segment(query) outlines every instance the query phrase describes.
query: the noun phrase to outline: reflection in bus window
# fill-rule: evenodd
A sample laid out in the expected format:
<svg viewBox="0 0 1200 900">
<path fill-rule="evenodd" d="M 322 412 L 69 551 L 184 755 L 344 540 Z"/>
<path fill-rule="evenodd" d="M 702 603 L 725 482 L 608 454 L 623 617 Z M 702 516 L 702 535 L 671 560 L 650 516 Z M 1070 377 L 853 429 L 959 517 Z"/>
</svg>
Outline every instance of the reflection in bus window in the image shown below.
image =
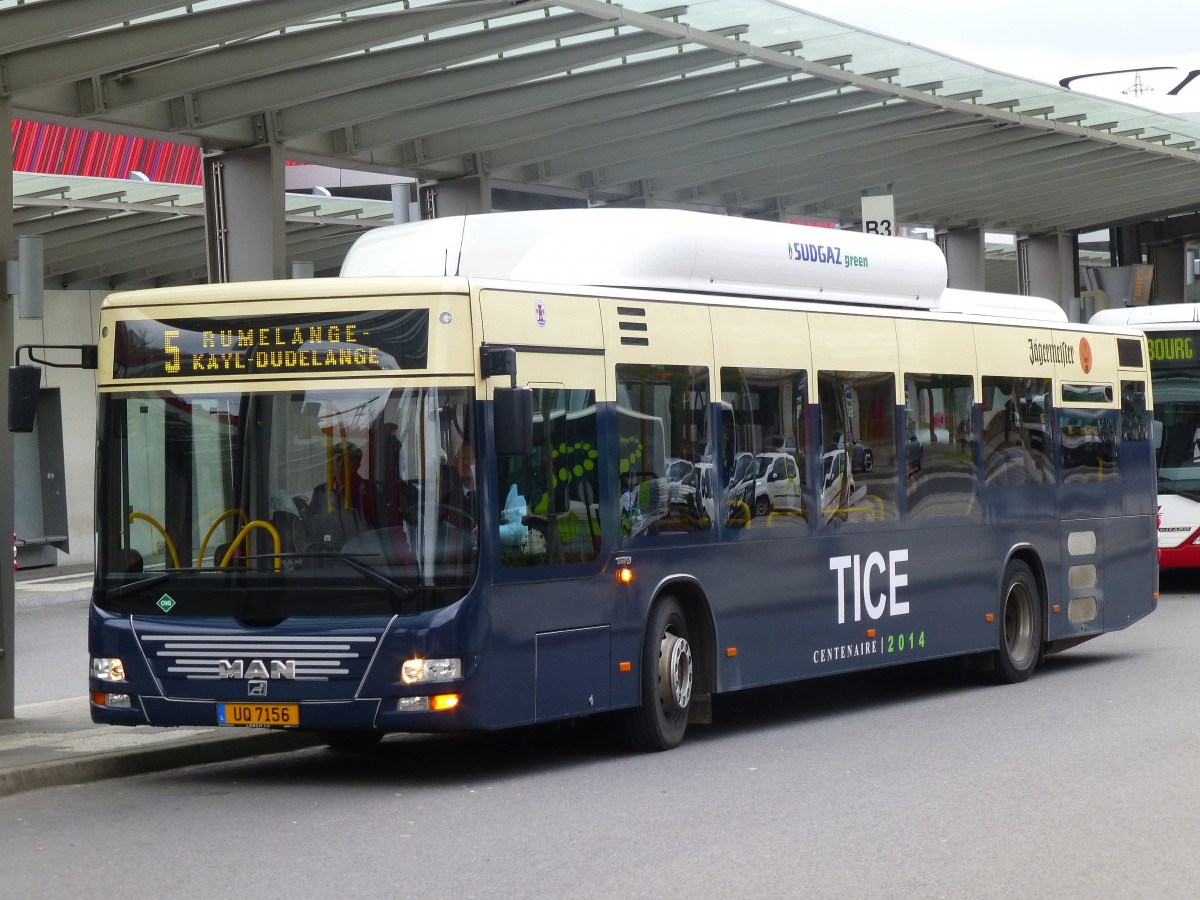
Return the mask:
<svg viewBox="0 0 1200 900">
<path fill-rule="evenodd" d="M 726 498 L 749 511 L 748 528 L 806 525 L 808 520 L 806 506 L 807 474 L 806 446 L 807 373 L 800 371 L 769 369 L 723 368 L 721 372 L 723 427 L 727 435 L 726 446 L 731 448 L 735 468 L 725 484 Z"/>
<path fill-rule="evenodd" d="M 988 486 L 1032 484 L 1050 485 L 1054 483 L 1053 459 L 1050 453 L 1051 440 L 1049 399 L 1051 395 L 1050 379 L 985 376 L 982 380 L 983 402 L 983 425 L 982 434 L 985 481 Z"/>
<path fill-rule="evenodd" d="M 1062 409 L 1060 413 L 1059 425 L 1061 437 L 1061 451 L 1064 482 L 1101 483 L 1113 480 L 1117 474 L 1116 436 L 1118 423 L 1116 411 L 1100 409 Z"/>
<path fill-rule="evenodd" d="M 617 388 L 618 468 L 622 534 L 629 537 L 670 533 L 689 533 L 710 531 L 720 501 L 714 472 L 715 454 L 709 440 L 708 423 L 709 386 L 707 369 L 698 367 L 647 365 L 618 365 L 616 370 Z M 671 481 L 671 472 L 681 473 L 680 481 Z"/>
<path fill-rule="evenodd" d="M 971 376 L 958 375 L 910 374 L 906 378 L 907 433 L 905 447 L 908 494 L 908 514 L 910 518 L 929 518 L 939 516 L 980 516 L 975 462 L 978 444 L 973 417 L 973 389 Z"/>
<path fill-rule="evenodd" d="M 822 503 L 826 519 L 837 519 L 850 523 L 873 523 L 898 519 L 899 456 L 896 445 L 896 378 L 892 372 L 837 371 L 818 373 L 818 391 L 821 404 L 822 478 Z"/>
<path fill-rule="evenodd" d="M 600 540 L 595 393 L 590 390 L 535 388 L 533 392 L 533 454 L 528 457 L 497 457 L 497 480 L 501 505 L 499 518 L 500 560 L 503 567 L 520 567 L 593 561 L 597 556 Z"/>
<path fill-rule="evenodd" d="M 1150 433 L 1150 417 L 1147 407 L 1145 381 L 1121 381 L 1122 402 L 1121 409 L 1121 441 L 1147 441 Z"/>
</svg>

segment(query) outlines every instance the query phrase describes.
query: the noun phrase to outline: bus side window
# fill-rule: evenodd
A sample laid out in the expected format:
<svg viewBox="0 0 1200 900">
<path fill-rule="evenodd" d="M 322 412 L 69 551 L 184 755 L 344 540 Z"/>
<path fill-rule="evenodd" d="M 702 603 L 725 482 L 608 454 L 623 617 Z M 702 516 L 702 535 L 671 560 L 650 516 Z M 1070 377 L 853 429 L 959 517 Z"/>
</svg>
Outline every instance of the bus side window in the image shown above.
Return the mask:
<svg viewBox="0 0 1200 900">
<path fill-rule="evenodd" d="M 981 516 L 982 510 L 978 498 L 976 467 L 978 441 L 975 433 L 973 379 L 970 375 L 910 374 L 905 377 L 907 421 L 905 445 L 909 517 L 915 519 L 943 516 Z"/>
<path fill-rule="evenodd" d="M 1054 484 L 1051 421 L 1052 411 L 1050 401 L 1052 386 L 1049 379 L 996 376 L 984 376 L 982 380 L 983 403 L 982 422 L 982 442 L 985 482 L 988 486 L 1023 484 L 1050 485 Z"/>
<path fill-rule="evenodd" d="M 595 394 L 592 390 L 537 388 L 533 389 L 533 454 L 528 457 L 498 457 L 496 461 L 500 506 L 498 524 L 501 566 L 508 568 L 592 562 L 597 557 L 601 539 L 598 488 L 599 449 L 597 443 Z"/>
<path fill-rule="evenodd" d="M 751 527 L 807 526 L 808 520 L 806 437 L 808 379 L 806 371 L 726 367 L 721 369 L 722 427 L 725 436 L 726 456 L 734 460 L 734 470 L 726 485 L 726 524 L 730 527 Z"/>
<path fill-rule="evenodd" d="M 633 538 L 664 533 L 694 533 L 710 531 L 718 511 L 720 485 L 724 483 L 723 473 L 713 471 L 720 458 L 708 429 L 709 382 L 708 369 L 701 367 L 652 365 L 620 365 L 616 366 L 618 451 L 617 460 L 622 536 Z"/>
<path fill-rule="evenodd" d="M 818 373 L 818 393 L 820 405 L 822 460 L 822 507 L 825 520 L 852 523 L 874 523 L 898 519 L 899 467 L 903 459 L 897 444 L 896 411 L 896 377 L 892 372 L 834 371 Z"/>
</svg>

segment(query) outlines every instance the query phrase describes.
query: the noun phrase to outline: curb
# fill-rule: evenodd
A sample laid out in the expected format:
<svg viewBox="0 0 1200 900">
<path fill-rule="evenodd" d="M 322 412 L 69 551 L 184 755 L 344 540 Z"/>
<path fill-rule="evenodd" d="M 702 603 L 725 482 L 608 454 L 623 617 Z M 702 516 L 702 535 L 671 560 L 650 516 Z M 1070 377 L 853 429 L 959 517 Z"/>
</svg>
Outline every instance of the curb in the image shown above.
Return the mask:
<svg viewBox="0 0 1200 900">
<path fill-rule="evenodd" d="M 123 750 L 113 753 L 86 754 L 67 759 L 46 761 L 0 771 L 0 798 L 46 787 L 70 785 L 205 764 L 305 749 L 322 743 L 314 733 L 219 734 L 214 732 L 168 745 Z"/>
</svg>

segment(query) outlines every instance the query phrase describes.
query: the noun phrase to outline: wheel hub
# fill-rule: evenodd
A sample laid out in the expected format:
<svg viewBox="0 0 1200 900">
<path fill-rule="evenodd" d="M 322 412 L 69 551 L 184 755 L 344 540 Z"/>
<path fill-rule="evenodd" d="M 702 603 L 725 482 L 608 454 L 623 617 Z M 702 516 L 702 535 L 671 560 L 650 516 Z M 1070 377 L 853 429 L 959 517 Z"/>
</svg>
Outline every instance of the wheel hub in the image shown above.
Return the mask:
<svg viewBox="0 0 1200 900">
<path fill-rule="evenodd" d="M 668 632 L 664 635 L 660 646 L 659 685 L 660 698 L 665 709 L 683 710 L 687 708 L 691 698 L 693 679 L 693 663 L 690 645 L 686 639 Z"/>
</svg>

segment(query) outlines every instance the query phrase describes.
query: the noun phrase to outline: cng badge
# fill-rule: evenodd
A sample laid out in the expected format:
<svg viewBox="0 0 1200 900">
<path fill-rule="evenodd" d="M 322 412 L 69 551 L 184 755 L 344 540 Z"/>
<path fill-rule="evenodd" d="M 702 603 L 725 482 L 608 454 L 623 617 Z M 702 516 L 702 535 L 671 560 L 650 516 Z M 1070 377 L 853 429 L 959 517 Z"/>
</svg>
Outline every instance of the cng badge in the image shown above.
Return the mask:
<svg viewBox="0 0 1200 900">
<path fill-rule="evenodd" d="M 169 612 L 177 603 L 169 595 L 165 594 L 157 601 L 156 605 L 165 613 Z"/>
</svg>

